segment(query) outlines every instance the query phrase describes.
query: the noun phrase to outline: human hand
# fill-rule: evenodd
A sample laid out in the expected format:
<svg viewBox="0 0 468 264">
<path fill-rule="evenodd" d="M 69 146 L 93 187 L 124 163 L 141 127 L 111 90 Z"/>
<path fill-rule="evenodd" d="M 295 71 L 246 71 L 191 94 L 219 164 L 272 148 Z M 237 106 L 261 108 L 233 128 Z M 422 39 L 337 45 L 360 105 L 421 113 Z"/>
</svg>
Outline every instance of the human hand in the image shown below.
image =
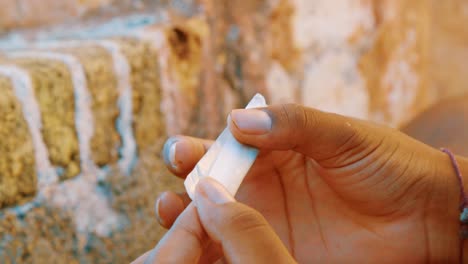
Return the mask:
<svg viewBox="0 0 468 264">
<path fill-rule="evenodd" d="M 237 202 L 222 185 L 209 178 L 202 180 L 197 184 L 194 203 L 190 205 L 180 216 L 169 231 L 159 243 L 156 248 L 136 260 L 134 264 L 145 263 L 168 263 L 172 264 L 183 263 L 213 263 L 221 258 L 229 263 L 269 263 L 273 260 L 277 263 L 282 263 L 286 264 L 295 262 L 267 221 L 257 212 L 251 208 Z"/>
<path fill-rule="evenodd" d="M 322 112 L 296 105 L 278 105 L 259 110 L 236 110 L 232 112 L 229 126 L 234 136 L 241 142 L 259 148 L 261 153 L 238 192 L 237 199 L 257 210 L 266 218 L 294 258 L 301 263 L 386 263 L 457 262 L 459 257 L 458 212 L 459 194 L 456 179 L 449 161 L 445 154 L 429 147 L 395 130 L 362 121 Z M 186 137 L 177 137 L 170 140 L 166 146 L 166 155 L 171 171 L 184 179 L 212 142 Z M 170 227 L 189 202 L 187 196 L 168 192 L 161 196 L 157 203 L 159 220 L 166 227 Z"/>
</svg>

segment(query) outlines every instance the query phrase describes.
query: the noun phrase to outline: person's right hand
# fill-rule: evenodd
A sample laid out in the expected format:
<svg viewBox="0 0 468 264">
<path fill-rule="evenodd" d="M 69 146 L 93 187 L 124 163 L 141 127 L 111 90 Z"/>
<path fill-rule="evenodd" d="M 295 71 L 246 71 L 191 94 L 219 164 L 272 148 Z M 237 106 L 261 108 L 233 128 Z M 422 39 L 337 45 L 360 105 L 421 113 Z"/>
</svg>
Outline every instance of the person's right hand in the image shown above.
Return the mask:
<svg viewBox="0 0 468 264">
<path fill-rule="evenodd" d="M 240 201 L 256 209 L 267 219 L 295 259 L 301 263 L 404 263 L 437 262 L 452 263 L 458 261 L 459 254 L 458 219 L 459 188 L 448 157 L 443 153 L 429 147 L 395 130 L 365 122 L 296 105 L 280 105 L 256 110 L 234 110 L 228 123 L 232 132 L 240 142 L 259 148 L 261 153 L 236 197 Z M 210 141 L 181 136 L 169 140 L 165 148 L 165 155 L 170 171 L 183 178 L 190 172 L 209 147 Z M 157 201 L 157 210 L 160 221 L 165 227 L 170 227 L 178 216 L 190 202 L 186 195 L 166 192 Z M 243 217 L 248 221 L 249 215 Z"/>
</svg>

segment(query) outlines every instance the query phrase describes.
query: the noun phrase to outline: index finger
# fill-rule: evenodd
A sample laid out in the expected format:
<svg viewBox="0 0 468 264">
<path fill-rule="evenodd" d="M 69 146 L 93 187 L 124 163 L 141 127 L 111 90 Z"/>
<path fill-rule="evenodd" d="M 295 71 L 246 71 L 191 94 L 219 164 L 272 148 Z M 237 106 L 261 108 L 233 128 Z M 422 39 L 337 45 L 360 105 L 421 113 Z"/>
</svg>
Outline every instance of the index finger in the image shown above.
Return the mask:
<svg viewBox="0 0 468 264">
<path fill-rule="evenodd" d="M 134 262 L 136 264 L 145 264 L 168 263 L 178 264 L 179 263 L 212 263 L 221 257 L 221 252 L 219 246 L 211 241 L 204 230 L 199 219 L 198 212 L 192 203 L 179 217 L 174 225 L 153 250 L 146 253 Z"/>
<path fill-rule="evenodd" d="M 213 143 L 213 141 L 196 138 L 185 136 L 176 136 L 168 139 L 165 144 L 163 150 L 162 154 L 166 165 L 169 170 L 177 176 L 183 179 L 193 170 L 198 161 L 202 158 Z"/>
</svg>

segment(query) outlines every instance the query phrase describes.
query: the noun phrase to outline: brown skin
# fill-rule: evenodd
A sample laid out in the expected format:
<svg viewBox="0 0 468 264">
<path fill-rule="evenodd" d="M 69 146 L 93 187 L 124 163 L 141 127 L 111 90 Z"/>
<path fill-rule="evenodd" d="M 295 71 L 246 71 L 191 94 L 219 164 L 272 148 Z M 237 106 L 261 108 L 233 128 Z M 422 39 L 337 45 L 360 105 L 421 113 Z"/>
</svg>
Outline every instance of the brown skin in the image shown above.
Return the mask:
<svg viewBox="0 0 468 264">
<path fill-rule="evenodd" d="M 462 156 L 468 157 L 468 95 L 456 97 L 447 99 L 431 107 L 419 115 L 401 128 L 401 131 L 418 140 L 436 148 L 444 147 Z M 462 167 L 463 175 L 468 178 L 468 169 L 463 162 L 460 166 Z M 468 244 L 464 242 L 464 252 L 468 252 Z M 465 185 L 468 181 L 466 178 Z"/>
<path fill-rule="evenodd" d="M 296 263 L 279 238 L 263 216 L 251 208 L 235 201 L 233 197 L 216 181 L 207 178 L 200 181 L 197 185 L 195 203 L 197 207 L 190 205 L 180 216 L 169 231 L 155 249 L 136 260 L 135 263 L 212 263 L 221 258 L 228 263 L 271 263 L 272 259 L 281 264 Z"/>
<path fill-rule="evenodd" d="M 245 114 L 259 117 L 258 110 L 237 110 L 232 113 L 229 126 L 235 137 L 241 142 L 259 148 L 261 153 L 238 193 L 237 200 L 252 207 L 263 215 L 294 258 L 301 263 L 456 263 L 460 256 L 458 212 L 459 200 L 458 183 L 447 155 L 407 136 L 398 131 L 363 121 L 326 113 L 296 105 L 280 105 L 261 109 L 272 118 L 272 130 L 267 132 L 256 129 L 241 129 L 240 121 L 245 120 Z M 209 142 L 187 137 L 178 137 L 176 156 L 177 169 L 169 165 L 175 174 L 183 178 L 187 175 L 204 153 Z M 179 223 L 193 210 L 191 206 L 174 222 L 188 204 L 187 196 L 167 193 L 158 200 L 158 216 L 165 227 L 173 227 L 169 233 L 181 228 Z M 227 254 L 218 247 L 206 247 L 201 253 L 201 263 L 208 263 Z M 158 247 L 165 247 L 165 254 L 183 254 L 184 242 L 181 238 L 178 243 L 174 243 L 169 251 L 164 239 Z M 224 243 L 242 244 L 245 240 L 229 240 L 216 242 L 224 247 Z M 459 158 L 462 168 L 468 172 L 467 160 Z M 261 255 L 273 252 L 274 247 L 265 247 Z M 156 247 L 156 254 L 163 252 Z M 259 238 L 251 236 L 252 241 Z M 198 219 L 193 212 L 192 218 Z M 206 217 L 200 214 L 199 219 Z M 208 236 L 207 241 L 214 238 Z M 236 225 L 243 225 L 237 221 Z"/>
</svg>

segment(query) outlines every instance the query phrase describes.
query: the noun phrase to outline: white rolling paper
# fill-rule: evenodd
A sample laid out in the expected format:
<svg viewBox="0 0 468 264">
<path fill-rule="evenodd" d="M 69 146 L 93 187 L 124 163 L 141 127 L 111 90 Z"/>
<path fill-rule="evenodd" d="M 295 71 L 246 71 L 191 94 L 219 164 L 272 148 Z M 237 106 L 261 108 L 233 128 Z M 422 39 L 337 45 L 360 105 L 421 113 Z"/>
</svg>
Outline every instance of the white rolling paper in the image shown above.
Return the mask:
<svg viewBox="0 0 468 264">
<path fill-rule="evenodd" d="M 258 154 L 258 150 L 254 148 L 239 143 L 230 132 L 229 128 L 226 128 L 198 163 L 193 170 L 187 177 L 184 184 L 187 192 L 191 199 L 194 199 L 195 188 L 199 180 L 205 177 L 211 177 L 220 183 L 234 196 L 237 192 L 243 180 L 253 164 Z M 259 108 L 267 106 L 265 99 L 261 94 L 256 94 L 245 109 Z"/>
</svg>

